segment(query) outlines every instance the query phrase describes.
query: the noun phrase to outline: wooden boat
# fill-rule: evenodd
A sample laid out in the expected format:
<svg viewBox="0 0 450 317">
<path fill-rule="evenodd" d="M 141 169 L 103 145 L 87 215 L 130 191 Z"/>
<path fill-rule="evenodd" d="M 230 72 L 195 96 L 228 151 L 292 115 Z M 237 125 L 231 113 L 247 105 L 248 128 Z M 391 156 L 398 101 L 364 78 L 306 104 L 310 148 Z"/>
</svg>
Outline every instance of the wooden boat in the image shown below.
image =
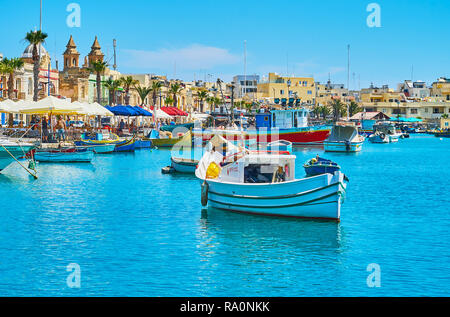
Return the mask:
<svg viewBox="0 0 450 317">
<path fill-rule="evenodd" d="M 279 141 L 274 141 L 267 144 L 267 151 L 275 152 L 278 151 L 287 152 L 292 153 L 292 142 L 284 140 L 277 140 Z"/>
<path fill-rule="evenodd" d="M 306 162 L 303 166 L 307 175 L 312 176 L 323 174 L 327 173 L 332 174 L 340 170 L 340 166 L 336 163 L 330 160 L 318 157 L 311 159 Z"/>
<path fill-rule="evenodd" d="M 142 138 L 141 139 L 137 139 L 135 144 L 135 148 L 137 149 L 150 148 L 152 147 L 152 143 L 149 139 L 145 140 Z"/>
<path fill-rule="evenodd" d="M 9 140 L 5 139 L 0 139 L 0 172 L 3 170 L 16 160 L 14 159 L 24 156 L 35 148 L 35 145 L 31 144 L 32 143 L 13 142 Z"/>
<path fill-rule="evenodd" d="M 300 179 L 295 179 L 295 155 L 288 155 L 261 153 L 254 154 L 244 149 L 228 157 L 223 157 L 221 153 L 210 147 L 200 161 L 195 173 L 202 182 L 202 205 L 231 211 L 270 216 L 327 219 L 340 221 L 341 204 L 344 200 L 346 185 L 344 174 L 338 171 L 333 174 L 326 174 Z"/>
<path fill-rule="evenodd" d="M 168 132 L 167 131 L 165 135 L 159 134 L 158 137 L 154 137 L 149 139 L 145 138 L 142 139 L 145 140 L 150 140 L 153 146 L 156 147 L 171 148 L 175 145 L 182 146 L 191 146 L 192 144 L 192 135 L 190 131 L 189 131 L 183 135 L 180 135 L 176 137 L 172 137 L 172 133 Z M 153 136 L 155 136 L 156 132 L 154 129 L 152 132 Z M 155 131 L 155 134 L 153 134 L 153 131 Z"/>
<path fill-rule="evenodd" d="M 116 145 L 117 144 L 97 144 L 99 145 L 94 145 L 86 146 L 88 145 L 82 146 L 77 146 L 77 148 L 85 148 L 93 150 L 95 154 L 106 154 L 114 152 Z"/>
<path fill-rule="evenodd" d="M 437 137 L 441 137 L 450 138 L 450 130 L 445 130 L 447 131 L 442 131 L 434 132 L 434 136 Z"/>
<path fill-rule="evenodd" d="M 134 152 L 135 150 L 135 146 L 136 140 L 137 139 L 133 138 L 129 140 L 120 141 L 122 142 L 115 144 L 115 147 L 114 152 Z"/>
<path fill-rule="evenodd" d="M 89 139 L 85 133 L 85 138 L 82 137 L 80 140 L 74 141 L 77 146 L 87 145 L 88 146 L 99 145 L 112 144 L 116 144 L 121 142 L 119 138 L 116 134 L 110 133 L 108 139 L 104 139 L 98 140 L 93 137 Z"/>
<path fill-rule="evenodd" d="M 330 136 L 323 142 L 324 146 L 324 150 L 327 152 L 358 152 L 362 150 L 362 146 L 365 139 L 362 135 L 359 135 L 357 129 L 352 126 L 343 126 L 335 125 L 332 129 Z"/>
<path fill-rule="evenodd" d="M 368 138 L 369 142 L 374 143 L 390 143 L 390 137 L 384 133 L 378 131 L 373 134 L 371 134 Z"/>
<path fill-rule="evenodd" d="M 36 161 L 41 162 L 67 163 L 78 162 L 85 162 L 87 163 L 92 161 L 94 154 L 93 150 L 85 148 L 86 149 L 68 148 L 63 149 L 39 149 L 35 152 L 34 156 Z"/>
<path fill-rule="evenodd" d="M 171 166 L 176 172 L 183 173 L 190 173 L 194 174 L 199 161 L 197 160 L 182 158 L 177 158 L 171 157 Z"/>
</svg>

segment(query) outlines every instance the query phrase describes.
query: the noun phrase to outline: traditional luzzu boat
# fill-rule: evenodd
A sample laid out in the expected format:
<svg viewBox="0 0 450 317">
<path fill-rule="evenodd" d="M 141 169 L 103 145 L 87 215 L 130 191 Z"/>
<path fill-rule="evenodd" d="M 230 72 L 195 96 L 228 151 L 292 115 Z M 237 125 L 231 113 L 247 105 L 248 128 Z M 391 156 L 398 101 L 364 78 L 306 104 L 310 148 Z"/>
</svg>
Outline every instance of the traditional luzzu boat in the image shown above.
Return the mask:
<svg viewBox="0 0 450 317">
<path fill-rule="evenodd" d="M 152 146 L 152 142 L 149 140 L 144 140 L 143 138 L 139 138 L 138 140 L 137 138 L 135 145 L 136 149 L 140 149 L 151 148 Z"/>
<path fill-rule="evenodd" d="M 178 135 L 177 137 L 173 137 L 171 132 L 160 133 L 156 130 L 152 130 L 150 134 L 150 138 L 143 138 L 143 140 L 150 140 L 154 147 L 171 148 L 176 144 L 180 146 L 191 146 L 192 142 L 192 133 L 189 131 L 184 134 Z"/>
<path fill-rule="evenodd" d="M 183 158 L 179 158 L 171 157 L 171 166 L 176 172 L 183 173 L 189 173 L 194 174 L 199 161 L 198 160 Z"/>
<path fill-rule="evenodd" d="M 64 148 L 60 149 L 38 149 L 34 154 L 35 160 L 39 162 L 67 163 L 78 163 L 76 162 L 85 163 L 90 163 L 94 157 L 94 153 L 92 149 L 84 148 L 85 149 L 75 148 Z"/>
<path fill-rule="evenodd" d="M 119 138 L 116 134 L 110 133 L 107 138 L 103 138 L 103 134 L 101 133 L 95 133 L 94 135 L 90 136 L 86 133 L 84 133 L 81 138 L 81 139 L 74 142 L 78 146 L 84 146 L 82 145 L 91 146 L 99 145 L 112 144 L 116 144 L 121 142 Z"/>
<path fill-rule="evenodd" d="M 0 172 L 17 160 L 17 158 L 25 156 L 28 153 L 33 150 L 36 146 L 30 143 L 16 142 L 11 141 L 7 139 L 0 139 Z"/>
<path fill-rule="evenodd" d="M 97 145 L 89 145 L 91 146 L 86 145 L 76 146 L 79 148 L 85 148 L 93 150 L 95 154 L 106 154 L 114 152 L 116 145 L 117 144 L 99 144 Z"/>
<path fill-rule="evenodd" d="M 208 150 L 201 159 L 195 173 L 202 182 L 202 205 L 220 209 L 244 213 L 272 216 L 322 219 L 340 221 L 341 205 L 345 199 L 346 183 L 344 174 L 338 171 L 333 174 L 326 174 L 300 179 L 295 179 L 295 156 L 289 154 L 253 152 L 242 148 L 232 155 L 225 157 L 218 151 L 216 146 L 212 147 L 208 144 Z"/>
<path fill-rule="evenodd" d="M 357 128 L 350 126 L 346 126 L 334 125 L 330 135 L 323 143 L 324 145 L 324 150 L 327 152 L 358 152 L 362 150 L 362 146 L 365 140 L 364 136 L 358 134 Z"/>
<path fill-rule="evenodd" d="M 321 158 L 318 156 L 315 158 L 313 158 L 307 161 L 303 166 L 307 175 L 310 176 L 314 176 L 327 173 L 332 174 L 340 170 L 340 166 L 336 163 L 332 161 L 327 159 Z"/>
<path fill-rule="evenodd" d="M 257 139 L 257 143 L 270 142 L 280 140 L 285 140 L 297 145 L 314 145 L 321 144 L 330 135 L 331 126 L 326 125 L 316 126 L 308 126 L 308 116 L 309 110 L 302 108 L 303 109 L 281 110 L 273 110 L 269 112 L 261 113 L 256 114 L 256 127 L 253 129 L 248 129 L 243 132 L 239 129 L 194 129 L 193 132 L 194 138 L 202 138 L 203 141 L 208 141 L 215 135 L 220 135 L 230 141 L 239 140 L 242 138 L 246 140 L 251 139 Z"/>
<path fill-rule="evenodd" d="M 114 152 L 134 152 L 136 148 L 135 146 L 136 144 L 136 139 L 134 138 L 128 140 L 124 140 L 120 142 L 115 144 L 115 147 Z"/>
</svg>

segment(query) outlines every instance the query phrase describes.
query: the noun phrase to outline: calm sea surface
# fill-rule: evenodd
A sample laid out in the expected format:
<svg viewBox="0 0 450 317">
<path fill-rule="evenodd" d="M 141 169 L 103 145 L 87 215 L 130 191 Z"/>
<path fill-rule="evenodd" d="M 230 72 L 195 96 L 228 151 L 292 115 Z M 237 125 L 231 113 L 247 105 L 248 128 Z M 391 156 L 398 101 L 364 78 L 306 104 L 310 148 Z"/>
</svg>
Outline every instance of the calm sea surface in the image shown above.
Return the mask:
<svg viewBox="0 0 450 317">
<path fill-rule="evenodd" d="M 408 139 L 389 145 L 365 143 L 360 154 L 324 154 L 321 148 L 297 148 L 297 177 L 303 177 L 302 163 L 317 154 L 337 161 L 349 178 L 347 198 L 343 206 L 341 223 L 282 219 L 243 215 L 217 210 L 202 213 L 199 182 L 193 176 L 161 175 L 161 167 L 169 164 L 170 150 L 141 150 L 133 154 L 120 154 L 96 156 L 92 164 L 39 164 L 39 180 L 33 181 L 17 166 L 9 167 L 0 178 L 0 296 L 450 296 L 450 139 L 413 135 Z M 69 263 L 77 263 L 81 269 L 81 288 L 68 288 L 66 281 L 69 274 L 66 269 Z M 370 263 L 378 263 L 381 269 L 381 288 L 368 288 L 366 281 L 369 274 L 366 269 Z"/>
</svg>

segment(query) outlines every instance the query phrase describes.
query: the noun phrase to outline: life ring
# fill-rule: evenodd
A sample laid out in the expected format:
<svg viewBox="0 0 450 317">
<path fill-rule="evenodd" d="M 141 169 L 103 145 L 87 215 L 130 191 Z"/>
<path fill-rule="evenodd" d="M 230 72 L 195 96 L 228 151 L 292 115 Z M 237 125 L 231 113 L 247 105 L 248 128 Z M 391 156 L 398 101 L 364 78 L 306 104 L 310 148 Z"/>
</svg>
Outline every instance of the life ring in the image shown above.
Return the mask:
<svg viewBox="0 0 450 317">
<path fill-rule="evenodd" d="M 209 185 L 206 181 L 202 184 L 201 193 L 201 202 L 202 206 L 206 206 L 208 202 L 208 197 Z"/>
</svg>

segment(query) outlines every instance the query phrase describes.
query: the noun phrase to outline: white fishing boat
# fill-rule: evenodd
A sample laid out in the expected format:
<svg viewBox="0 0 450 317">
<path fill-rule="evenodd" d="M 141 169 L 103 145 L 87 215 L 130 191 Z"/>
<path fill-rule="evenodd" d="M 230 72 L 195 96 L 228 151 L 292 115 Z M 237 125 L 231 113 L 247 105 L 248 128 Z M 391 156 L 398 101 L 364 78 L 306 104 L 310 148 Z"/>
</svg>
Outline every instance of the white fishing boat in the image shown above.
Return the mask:
<svg viewBox="0 0 450 317">
<path fill-rule="evenodd" d="M 330 135 L 323 143 L 324 145 L 324 150 L 327 152 L 358 152 L 362 150 L 362 146 L 365 140 L 364 136 L 358 134 L 357 128 L 350 126 L 344 126 L 334 125 Z"/>
<path fill-rule="evenodd" d="M 18 142 L 14 142 L 7 139 L 0 139 L 0 172 L 10 165 L 10 164 L 14 162 L 19 158 L 25 156 L 29 152 L 35 148 L 35 145 L 30 143 Z"/>
<path fill-rule="evenodd" d="M 373 134 L 371 134 L 368 138 L 369 142 L 374 143 L 390 143 L 391 141 L 390 137 L 384 133 L 379 131 L 378 131 Z"/>
<path fill-rule="evenodd" d="M 198 178 L 202 180 L 202 205 L 231 211 L 270 216 L 307 218 L 326 219 L 339 221 L 341 206 L 344 200 L 346 185 L 345 175 L 339 171 L 332 174 L 326 174 L 300 179 L 295 179 L 295 162 L 296 156 L 287 154 L 264 152 L 254 152 L 244 149 L 225 157 L 217 147 L 208 145 L 208 149 L 200 161 L 195 173 Z"/>
</svg>

